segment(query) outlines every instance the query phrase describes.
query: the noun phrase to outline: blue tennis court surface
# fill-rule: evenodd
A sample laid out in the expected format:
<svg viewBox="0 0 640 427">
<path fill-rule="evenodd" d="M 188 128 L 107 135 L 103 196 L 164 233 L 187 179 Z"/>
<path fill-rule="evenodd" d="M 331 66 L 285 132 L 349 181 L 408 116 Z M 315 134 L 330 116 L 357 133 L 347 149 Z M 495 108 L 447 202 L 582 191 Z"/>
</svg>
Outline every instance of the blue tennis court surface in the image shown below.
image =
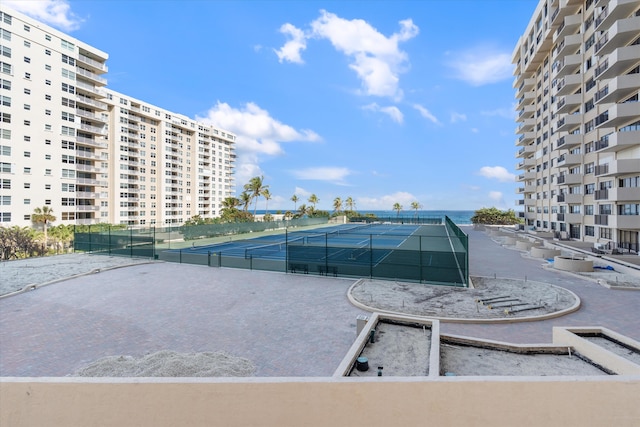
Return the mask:
<svg viewBox="0 0 640 427">
<path fill-rule="evenodd" d="M 324 275 L 391 278 L 401 280 L 437 282 L 465 286 L 468 282 L 468 257 L 466 240 L 460 238 L 460 234 L 449 233 L 452 229 L 447 225 L 412 225 L 406 224 L 352 223 L 306 230 L 287 230 L 282 233 L 210 245 L 196 246 L 186 249 L 165 251 L 161 258 L 171 261 L 204 264 L 211 266 L 244 268 Z"/>
</svg>

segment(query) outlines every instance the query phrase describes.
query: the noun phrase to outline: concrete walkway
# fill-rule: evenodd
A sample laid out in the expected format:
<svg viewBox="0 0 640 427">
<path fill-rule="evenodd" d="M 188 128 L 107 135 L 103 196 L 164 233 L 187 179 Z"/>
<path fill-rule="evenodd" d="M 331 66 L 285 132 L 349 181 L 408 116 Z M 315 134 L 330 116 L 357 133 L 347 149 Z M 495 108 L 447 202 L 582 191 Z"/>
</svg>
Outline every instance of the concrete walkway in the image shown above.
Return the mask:
<svg viewBox="0 0 640 427">
<path fill-rule="evenodd" d="M 356 316 L 366 313 L 350 305 L 346 293 L 355 280 L 325 277 L 215 268 L 181 264 L 154 263 L 116 269 L 78 277 L 0 300 L 0 376 L 64 376 L 104 356 L 125 355 L 140 356 L 162 350 L 185 352 L 223 351 L 251 360 L 257 367 L 256 376 L 330 376 L 339 364 L 355 338 Z M 485 234 L 468 228 L 471 250 L 470 266 L 472 275 L 480 276 L 516 278 L 552 283 L 572 290 L 581 298 L 583 305 L 578 312 L 554 320 L 498 325 L 441 324 L 441 332 L 519 343 L 551 343 L 551 326 L 604 326 L 640 341 L 640 291 L 610 290 L 584 278 L 541 268 L 542 261 L 525 258 L 517 251 L 499 246 Z"/>
</svg>

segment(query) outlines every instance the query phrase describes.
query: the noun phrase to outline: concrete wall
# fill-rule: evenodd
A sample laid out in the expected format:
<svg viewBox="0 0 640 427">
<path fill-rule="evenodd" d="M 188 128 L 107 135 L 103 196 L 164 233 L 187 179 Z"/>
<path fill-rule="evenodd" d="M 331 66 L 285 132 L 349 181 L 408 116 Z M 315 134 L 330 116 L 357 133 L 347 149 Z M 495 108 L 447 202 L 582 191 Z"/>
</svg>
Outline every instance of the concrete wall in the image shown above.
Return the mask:
<svg viewBox="0 0 640 427">
<path fill-rule="evenodd" d="M 3 378 L 0 383 L 0 425 L 5 426 L 154 426 L 286 426 L 290 425 L 319 426 L 394 426 L 399 425 L 466 426 L 489 425 L 495 427 L 516 425 L 520 427 L 548 425 L 578 426 L 638 426 L 640 421 L 640 377 L 566 377 L 519 378 L 455 377 L 432 379 L 400 379 L 388 377 L 365 379 L 311 379 L 307 378 L 222 380 L 206 379 L 141 379 Z"/>
</svg>

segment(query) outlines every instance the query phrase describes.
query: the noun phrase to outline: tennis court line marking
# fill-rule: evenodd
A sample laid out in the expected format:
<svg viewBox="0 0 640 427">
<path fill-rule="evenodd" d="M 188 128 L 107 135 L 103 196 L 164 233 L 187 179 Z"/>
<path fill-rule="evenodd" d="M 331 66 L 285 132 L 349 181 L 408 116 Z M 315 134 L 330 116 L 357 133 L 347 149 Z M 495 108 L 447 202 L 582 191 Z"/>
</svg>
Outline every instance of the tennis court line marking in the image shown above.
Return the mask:
<svg viewBox="0 0 640 427">
<path fill-rule="evenodd" d="M 451 238 L 449 234 L 447 227 L 445 223 L 445 229 L 451 249 L 452 253 L 454 254 L 454 258 L 456 262 L 456 264 L 458 268 L 462 283 L 466 283 L 465 280 L 464 276 L 461 269 L 457 258 L 455 255 L 455 250 L 451 241 Z"/>
</svg>

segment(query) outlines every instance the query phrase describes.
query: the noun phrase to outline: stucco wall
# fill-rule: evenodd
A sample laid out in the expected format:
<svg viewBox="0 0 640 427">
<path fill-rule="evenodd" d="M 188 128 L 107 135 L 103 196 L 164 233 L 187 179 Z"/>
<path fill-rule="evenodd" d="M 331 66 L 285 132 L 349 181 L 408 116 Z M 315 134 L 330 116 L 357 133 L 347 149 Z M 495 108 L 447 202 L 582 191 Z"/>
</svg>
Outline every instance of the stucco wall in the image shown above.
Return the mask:
<svg viewBox="0 0 640 427">
<path fill-rule="evenodd" d="M 416 378 L 400 380 L 396 378 L 348 379 L 270 379 L 234 380 L 186 379 L 128 380 L 94 379 L 81 381 L 69 378 L 3 378 L 0 383 L 0 426 L 86 426 L 91 425 L 114 426 L 235 426 L 393 426 L 397 425 L 470 426 L 482 425 L 501 426 L 640 426 L 640 406 L 637 401 L 640 391 L 640 377 L 630 377 L 550 378 L 507 378 L 455 377 L 435 379 Z"/>
</svg>

